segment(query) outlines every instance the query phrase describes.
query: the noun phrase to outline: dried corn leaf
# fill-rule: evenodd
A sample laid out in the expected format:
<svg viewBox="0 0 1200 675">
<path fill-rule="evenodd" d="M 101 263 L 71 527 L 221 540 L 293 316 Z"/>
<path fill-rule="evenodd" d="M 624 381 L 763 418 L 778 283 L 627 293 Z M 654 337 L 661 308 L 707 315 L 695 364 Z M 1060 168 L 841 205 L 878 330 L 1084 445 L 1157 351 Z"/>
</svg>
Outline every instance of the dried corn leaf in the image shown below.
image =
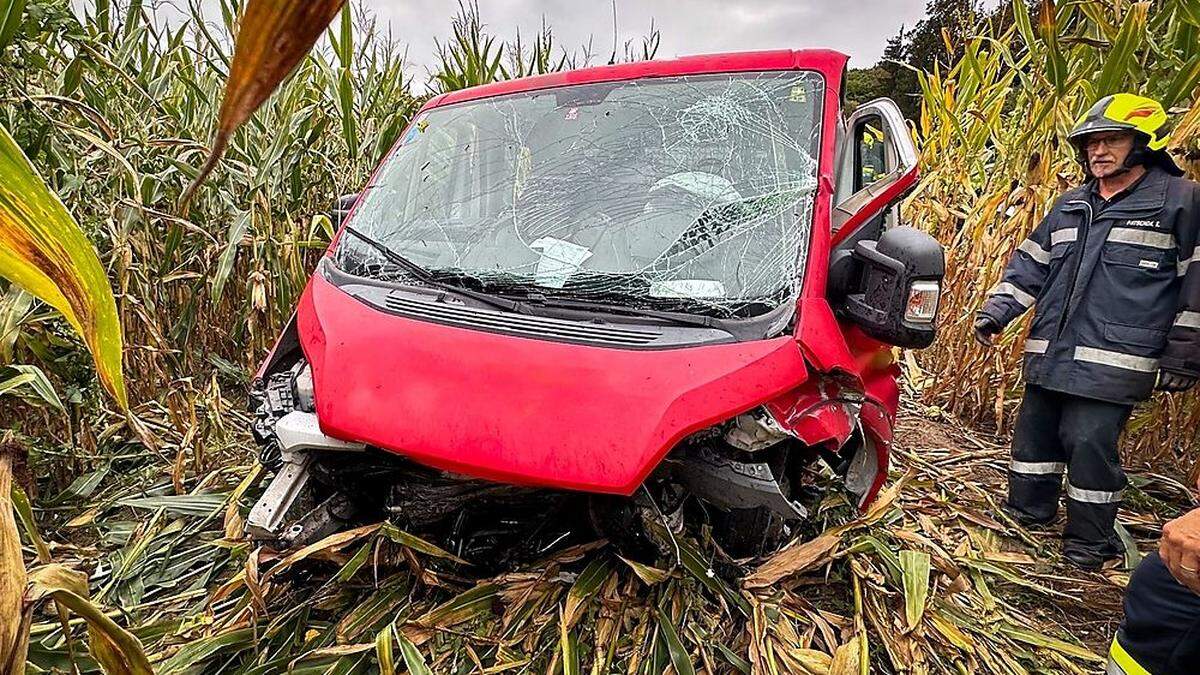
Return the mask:
<svg viewBox="0 0 1200 675">
<path fill-rule="evenodd" d="M 651 586 L 662 582 L 671 577 L 669 572 L 620 556 L 617 556 L 631 568 L 641 581 Z"/>
<path fill-rule="evenodd" d="M 774 584 L 785 578 L 802 572 L 829 561 L 841 540 L 841 536 L 825 534 L 815 539 L 788 547 L 771 557 L 744 580 L 743 586 L 748 589 L 763 588 Z"/>
<path fill-rule="evenodd" d="M 27 632 L 22 629 L 23 601 L 26 585 L 26 574 L 20 541 L 10 497 L 13 488 L 12 475 L 15 448 L 10 444 L 4 444 L 0 449 L 0 672 L 6 672 L 14 668 L 23 668 L 28 642 Z"/>
<path fill-rule="evenodd" d="M 382 524 L 376 523 L 332 534 L 314 543 L 304 547 L 290 554 L 271 568 L 263 578 L 264 583 L 298 562 L 319 554 L 337 551 L 351 543 L 378 530 Z"/>
<path fill-rule="evenodd" d="M 89 647 L 92 655 L 109 675 L 154 675 L 141 642 L 133 635 L 120 626 L 102 610 L 88 600 L 87 576 L 61 565 L 52 564 L 33 569 L 29 575 L 30 588 L 27 601 L 36 603 L 42 599 L 49 597 L 84 619 L 88 625 Z"/>
<path fill-rule="evenodd" d="M 848 642 L 838 647 L 835 652 L 831 661 L 829 671 L 829 675 L 858 675 L 862 669 L 860 662 L 860 636 L 856 636 Z"/>
</svg>

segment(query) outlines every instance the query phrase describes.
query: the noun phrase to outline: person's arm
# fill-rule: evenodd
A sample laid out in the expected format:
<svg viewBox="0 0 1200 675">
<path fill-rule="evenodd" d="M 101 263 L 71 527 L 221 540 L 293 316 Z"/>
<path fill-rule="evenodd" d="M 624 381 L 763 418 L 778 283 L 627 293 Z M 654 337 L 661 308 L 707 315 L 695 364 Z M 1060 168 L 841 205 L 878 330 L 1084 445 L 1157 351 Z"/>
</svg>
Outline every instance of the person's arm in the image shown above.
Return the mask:
<svg viewBox="0 0 1200 675">
<path fill-rule="evenodd" d="M 1178 312 L 1168 335 L 1168 342 L 1160 363 L 1159 388 L 1170 391 L 1181 391 L 1194 385 L 1200 375 L 1200 240 L 1200 187 L 1193 186 L 1193 200 L 1181 218 L 1176 234 L 1179 254 L 1178 273 L 1182 279 Z"/>
<path fill-rule="evenodd" d="M 990 337 L 995 334 L 1032 307 L 1045 282 L 1049 269 L 1051 242 L 1051 228 L 1054 217 L 1054 210 L 1042 221 L 1030 236 L 1020 244 L 1007 265 L 999 284 L 990 291 L 988 298 L 977 314 L 975 328 L 981 342 L 990 343 Z"/>
<path fill-rule="evenodd" d="M 1159 549 L 1160 556 L 1176 580 L 1193 591 L 1200 594 L 1200 508 L 1191 511 L 1177 519 L 1169 522 L 1164 526 Z"/>
</svg>

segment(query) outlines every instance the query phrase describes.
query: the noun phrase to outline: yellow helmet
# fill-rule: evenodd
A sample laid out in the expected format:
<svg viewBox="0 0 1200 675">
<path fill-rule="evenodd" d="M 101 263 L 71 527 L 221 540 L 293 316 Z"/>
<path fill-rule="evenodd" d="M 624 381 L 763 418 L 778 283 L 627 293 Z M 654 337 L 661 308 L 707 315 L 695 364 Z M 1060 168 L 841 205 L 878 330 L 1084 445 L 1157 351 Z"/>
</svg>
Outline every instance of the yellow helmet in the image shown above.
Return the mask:
<svg viewBox="0 0 1200 675">
<path fill-rule="evenodd" d="M 1087 171 L 1085 139 L 1090 134 L 1108 131 L 1129 131 L 1135 134 L 1137 145 L 1127 161 L 1127 166 L 1141 163 L 1148 164 L 1158 164 L 1171 173 L 1178 175 L 1183 175 L 1166 151 L 1170 138 L 1166 130 L 1168 115 L 1160 103 L 1150 98 L 1128 93 L 1118 93 L 1101 98 L 1085 113 L 1081 116 L 1068 136 L 1068 140 L 1079 150 L 1081 161 Z"/>
<path fill-rule="evenodd" d="M 1128 93 L 1119 93 L 1102 98 L 1080 118 L 1068 137 L 1073 143 L 1079 143 L 1084 136 L 1103 131 L 1131 131 L 1145 136 L 1147 147 L 1151 150 L 1156 151 L 1164 149 L 1169 143 L 1169 137 L 1164 128 L 1169 118 L 1161 104 L 1152 99 Z"/>
</svg>

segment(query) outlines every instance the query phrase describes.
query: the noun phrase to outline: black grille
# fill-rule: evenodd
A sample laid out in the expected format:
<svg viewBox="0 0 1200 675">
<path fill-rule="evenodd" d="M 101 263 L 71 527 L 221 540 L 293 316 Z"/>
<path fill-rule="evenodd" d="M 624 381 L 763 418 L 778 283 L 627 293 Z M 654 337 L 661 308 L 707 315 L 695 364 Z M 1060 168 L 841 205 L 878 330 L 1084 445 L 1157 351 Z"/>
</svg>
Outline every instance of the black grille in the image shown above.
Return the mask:
<svg viewBox="0 0 1200 675">
<path fill-rule="evenodd" d="M 553 340 L 624 346 L 648 345 L 663 335 L 658 331 L 620 327 L 607 324 L 600 324 L 479 309 L 465 306 L 440 302 L 418 300 L 390 292 L 386 299 L 386 307 L 395 313 L 418 319 L 487 331 L 535 337 Z"/>
</svg>

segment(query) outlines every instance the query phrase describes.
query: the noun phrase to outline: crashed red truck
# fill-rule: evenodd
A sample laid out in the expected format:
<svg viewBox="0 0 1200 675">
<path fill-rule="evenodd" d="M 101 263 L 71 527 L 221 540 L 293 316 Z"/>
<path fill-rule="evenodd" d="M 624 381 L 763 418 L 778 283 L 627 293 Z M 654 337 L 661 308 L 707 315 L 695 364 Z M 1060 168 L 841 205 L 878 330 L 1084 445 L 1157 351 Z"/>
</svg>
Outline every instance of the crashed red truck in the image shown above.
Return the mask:
<svg viewBox="0 0 1200 675">
<path fill-rule="evenodd" d="M 591 525 L 614 539 L 652 539 L 653 522 L 673 529 L 691 512 L 710 520 L 717 542 L 738 554 L 759 552 L 782 541 L 807 514 L 812 472 L 822 464 L 839 477 L 860 509 L 874 499 L 886 477 L 899 392 L 892 346 L 922 348 L 933 341 L 944 253 L 935 240 L 899 223 L 896 204 L 917 183 L 916 151 L 899 108 L 884 98 L 847 112 L 842 105 L 846 57 L 830 50 L 722 54 L 599 67 L 504 82 L 435 96 L 420 111 L 362 192 L 339 201 L 344 222 L 312 277 L 288 326 L 254 380 L 255 434 L 275 478 L 250 514 L 251 533 L 284 546 L 300 545 L 362 520 L 389 513 L 415 528 L 460 521 L 472 509 L 491 511 L 532 504 L 527 520 L 544 521 L 555 498 L 587 499 Z M 500 537 L 533 537 L 519 528 Z"/>
</svg>

